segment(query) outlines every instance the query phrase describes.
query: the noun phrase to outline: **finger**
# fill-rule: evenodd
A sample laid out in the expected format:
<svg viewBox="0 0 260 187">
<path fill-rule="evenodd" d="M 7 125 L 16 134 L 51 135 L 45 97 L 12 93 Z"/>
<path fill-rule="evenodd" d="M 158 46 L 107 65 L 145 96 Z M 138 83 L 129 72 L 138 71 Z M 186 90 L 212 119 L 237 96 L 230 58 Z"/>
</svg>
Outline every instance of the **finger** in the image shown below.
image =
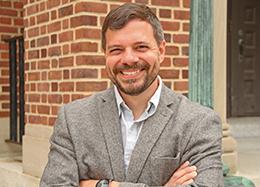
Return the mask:
<svg viewBox="0 0 260 187">
<path fill-rule="evenodd" d="M 177 170 L 178 170 L 188 167 L 190 163 L 191 162 L 187 161 L 183 163 Z"/>
<path fill-rule="evenodd" d="M 177 180 L 180 178 L 193 172 L 196 171 L 197 167 L 196 169 L 196 166 L 191 166 L 175 171 L 170 180 L 176 181 Z"/>
<path fill-rule="evenodd" d="M 189 181 L 194 179 L 197 175 L 197 172 L 195 171 L 192 172 L 187 174 L 179 178 L 175 181 L 177 185 L 178 184 L 183 185 L 184 183 L 189 182 Z"/>
<path fill-rule="evenodd" d="M 194 180 L 192 179 L 189 180 L 181 184 L 182 185 L 188 185 L 194 182 Z"/>
</svg>

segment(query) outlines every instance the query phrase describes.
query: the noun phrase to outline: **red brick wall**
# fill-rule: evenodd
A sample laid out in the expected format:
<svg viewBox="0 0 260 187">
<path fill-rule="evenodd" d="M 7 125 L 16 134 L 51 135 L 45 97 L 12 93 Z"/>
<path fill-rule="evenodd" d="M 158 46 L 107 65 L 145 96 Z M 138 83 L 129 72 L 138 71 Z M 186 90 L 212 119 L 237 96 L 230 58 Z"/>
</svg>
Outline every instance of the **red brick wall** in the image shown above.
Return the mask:
<svg viewBox="0 0 260 187">
<path fill-rule="evenodd" d="M 13 0 L 13 1 L 0 0 L 0 118 L 9 116 L 9 47 L 8 43 L 4 41 L 4 40 L 14 36 L 21 35 L 23 32 L 23 6 L 22 2 Z"/>
<path fill-rule="evenodd" d="M 25 47 L 26 51 L 25 55 L 26 81 L 25 85 L 26 93 L 26 123 L 35 124 L 53 125 L 56 117 L 57 111 L 61 104 L 66 103 L 79 98 L 90 95 L 95 92 L 103 90 L 110 86 L 110 82 L 105 73 L 105 60 L 101 49 L 100 34 L 101 26 L 105 16 L 109 10 L 119 5 L 123 2 L 130 2 L 130 0 L 115 1 L 67 0 L 30 0 L 29 3 L 25 1 L 24 11 L 25 31 Z M 137 0 L 131 2 L 140 2 L 149 4 L 154 10 L 161 20 L 165 33 L 165 37 L 168 43 L 167 45 L 166 58 L 162 65 L 160 75 L 169 87 L 181 93 L 187 93 L 188 87 L 188 51 L 189 29 L 189 0 Z"/>
</svg>

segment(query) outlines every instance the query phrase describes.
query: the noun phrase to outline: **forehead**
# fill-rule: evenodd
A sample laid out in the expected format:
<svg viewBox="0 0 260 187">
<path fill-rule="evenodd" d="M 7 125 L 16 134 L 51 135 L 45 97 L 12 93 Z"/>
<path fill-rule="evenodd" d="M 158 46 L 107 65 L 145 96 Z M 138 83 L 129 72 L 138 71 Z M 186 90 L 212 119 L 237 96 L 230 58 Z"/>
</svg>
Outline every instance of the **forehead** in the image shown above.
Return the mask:
<svg viewBox="0 0 260 187">
<path fill-rule="evenodd" d="M 147 42 L 152 43 L 150 42 L 155 42 L 155 39 L 153 33 L 153 29 L 151 25 L 145 21 L 137 20 L 130 20 L 123 28 L 116 30 L 112 30 L 108 29 L 106 33 L 106 44 L 109 45 L 121 45 L 130 43 L 141 42 L 139 41 Z"/>
</svg>

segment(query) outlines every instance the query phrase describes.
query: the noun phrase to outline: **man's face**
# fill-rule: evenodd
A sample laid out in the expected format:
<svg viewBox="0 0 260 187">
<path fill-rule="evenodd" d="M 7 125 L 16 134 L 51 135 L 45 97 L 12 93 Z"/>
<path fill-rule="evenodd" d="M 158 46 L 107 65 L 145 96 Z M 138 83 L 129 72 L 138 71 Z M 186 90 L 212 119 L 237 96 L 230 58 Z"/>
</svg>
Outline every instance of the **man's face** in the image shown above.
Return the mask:
<svg viewBox="0 0 260 187">
<path fill-rule="evenodd" d="M 115 84 L 120 91 L 126 94 L 131 95 L 137 95 L 150 88 L 149 86 L 153 83 L 157 76 L 159 71 L 160 65 L 164 58 L 165 46 L 165 41 L 162 41 L 160 45 L 158 46 L 153 34 L 153 30 L 151 25 L 147 22 L 135 19 L 127 23 L 126 26 L 121 29 L 117 30 L 112 30 L 108 29 L 106 33 L 106 48 L 105 52 L 106 60 L 106 68 L 108 75 L 113 83 Z"/>
</svg>

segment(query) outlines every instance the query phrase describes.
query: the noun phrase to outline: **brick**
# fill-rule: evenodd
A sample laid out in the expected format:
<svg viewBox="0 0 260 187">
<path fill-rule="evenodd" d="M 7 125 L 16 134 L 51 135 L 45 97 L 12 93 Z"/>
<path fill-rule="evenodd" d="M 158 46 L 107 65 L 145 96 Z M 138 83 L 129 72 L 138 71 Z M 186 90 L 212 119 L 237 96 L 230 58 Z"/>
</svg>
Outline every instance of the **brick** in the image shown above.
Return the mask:
<svg viewBox="0 0 260 187">
<path fill-rule="evenodd" d="M 37 64 L 37 69 L 50 69 L 50 64 L 49 60 L 40 60 L 42 61 L 38 61 Z"/>
<path fill-rule="evenodd" d="M 0 17 L 0 24 L 11 24 L 11 18 L 4 17 Z"/>
<path fill-rule="evenodd" d="M 52 57 L 53 56 L 60 56 L 61 54 L 61 47 L 59 46 L 55 46 L 57 47 L 50 47 L 48 50 L 48 56 Z"/>
<path fill-rule="evenodd" d="M 30 16 L 29 23 L 30 26 L 34 26 L 36 22 L 36 17 L 32 16 L 31 18 Z"/>
<path fill-rule="evenodd" d="M 30 50 L 32 51 L 28 51 L 28 59 L 38 59 L 39 57 L 39 50 Z"/>
<path fill-rule="evenodd" d="M 23 19 L 19 18 L 17 19 L 15 19 L 14 22 L 15 26 L 23 26 L 24 24 Z"/>
<path fill-rule="evenodd" d="M 76 13 L 81 12 L 89 12 L 102 13 L 106 13 L 107 11 L 107 5 L 103 3 L 86 2 L 80 2 L 78 3 L 77 3 L 75 7 L 75 11 Z"/>
<path fill-rule="evenodd" d="M 54 126 L 55 125 L 56 117 L 49 117 L 48 122 L 49 120 L 48 125 L 50 126 Z"/>
<path fill-rule="evenodd" d="M 135 0 L 136 3 L 147 4 L 148 4 L 148 0 Z"/>
<path fill-rule="evenodd" d="M 189 20 L 190 18 L 190 12 L 188 11 L 179 10 L 175 10 L 174 13 L 174 19 L 185 20 Z"/>
<path fill-rule="evenodd" d="M 37 27 L 35 28 L 29 29 L 28 32 L 28 37 L 31 38 L 39 35 L 39 28 Z"/>
<path fill-rule="evenodd" d="M 28 81 L 35 81 L 40 80 L 40 73 L 38 72 L 29 72 L 28 75 Z"/>
<path fill-rule="evenodd" d="M 98 48 L 97 43 L 91 42 L 77 42 L 79 43 L 75 43 L 71 44 L 71 51 L 72 53 L 85 52 L 97 52 Z"/>
<path fill-rule="evenodd" d="M 98 78 L 98 73 L 96 69 L 89 69 L 83 68 L 81 69 L 73 69 L 71 70 L 71 74 L 72 78 Z"/>
<path fill-rule="evenodd" d="M 57 34 L 52 34 L 51 37 L 51 44 L 56 44 L 57 42 Z"/>
<path fill-rule="evenodd" d="M 56 32 L 61 30 L 61 22 L 59 21 L 52 23 L 48 25 L 48 33 Z"/>
<path fill-rule="evenodd" d="M 86 97 L 85 95 L 81 94 L 73 94 L 72 97 L 72 101 Z"/>
<path fill-rule="evenodd" d="M 177 35 L 173 35 L 173 42 L 176 43 L 181 43 L 179 44 L 187 43 L 188 45 L 189 41 L 189 35 L 185 34 L 175 34 Z"/>
<path fill-rule="evenodd" d="M 44 22 L 48 22 L 49 20 L 49 13 L 47 12 L 42 14 L 41 14 L 37 16 L 37 24 L 44 23 Z"/>
<path fill-rule="evenodd" d="M 54 92 L 58 91 L 58 83 L 54 82 L 52 82 L 51 85 L 51 91 Z"/>
<path fill-rule="evenodd" d="M 101 33 L 100 29 L 83 28 L 82 28 L 77 30 L 76 31 L 76 39 L 80 39 L 84 38 L 91 39 L 100 39 L 101 37 Z"/>
<path fill-rule="evenodd" d="M 11 7 L 11 2 L 9 1 L 0 1 L 0 7 Z"/>
<path fill-rule="evenodd" d="M 74 14 L 73 13 L 73 6 L 72 5 L 68 5 L 70 6 L 63 7 L 58 10 L 59 12 L 59 18 L 60 18 Z"/>
<path fill-rule="evenodd" d="M 51 12 L 51 20 L 55 20 L 57 17 L 57 12 L 58 11 L 54 10 L 52 11 Z"/>
<path fill-rule="evenodd" d="M 104 56 L 100 56 L 94 55 L 95 56 L 85 55 L 80 55 L 82 56 L 77 56 L 76 59 L 76 65 L 105 65 L 105 58 Z"/>
<path fill-rule="evenodd" d="M 72 67 L 73 65 L 73 57 L 63 57 L 65 58 L 60 58 L 59 61 L 59 66 L 60 68 L 65 67 Z"/>
<path fill-rule="evenodd" d="M 160 65 L 162 67 L 167 67 L 171 66 L 171 58 L 165 57 L 164 60 Z"/>
<path fill-rule="evenodd" d="M 9 57 L 9 53 L 7 52 L 2 52 L 1 54 L 1 58 L 4 59 L 8 59 Z"/>
<path fill-rule="evenodd" d="M 67 32 L 63 32 L 59 34 L 59 41 L 60 43 L 68 41 L 73 41 L 73 31 L 65 31 Z"/>
<path fill-rule="evenodd" d="M 36 62 L 34 61 L 30 63 L 31 67 L 31 70 L 36 70 Z"/>
<path fill-rule="evenodd" d="M 58 104 L 62 103 L 62 96 L 59 94 L 49 94 L 48 97 L 48 103 L 54 103 Z"/>
<path fill-rule="evenodd" d="M 38 105 L 37 108 L 37 112 L 40 114 L 50 114 L 50 106 L 42 105 Z"/>
<path fill-rule="evenodd" d="M 190 24 L 188 23 L 183 23 L 183 31 L 185 31 L 189 32 L 190 30 Z"/>
<path fill-rule="evenodd" d="M 172 89 L 172 83 L 169 81 L 167 81 L 163 80 L 163 82 L 166 86 L 167 87 L 170 89 Z"/>
<path fill-rule="evenodd" d="M 41 53 L 40 51 L 41 55 L 41 58 L 43 58 L 47 57 L 47 49 L 41 49 Z"/>
<path fill-rule="evenodd" d="M 52 69 L 53 68 L 57 68 L 58 66 L 58 60 L 56 59 L 52 59 L 51 64 Z"/>
<path fill-rule="evenodd" d="M 179 74 L 180 74 L 179 70 L 177 70 L 169 69 L 171 70 L 167 69 L 169 70 L 161 69 L 159 73 L 160 76 L 164 79 L 177 79 L 179 78 Z"/>
<path fill-rule="evenodd" d="M 42 37 L 38 39 L 37 40 L 37 46 L 40 47 L 44 46 L 49 45 L 50 41 L 49 43 L 49 36 L 45 36 L 43 37 Z"/>
<path fill-rule="evenodd" d="M 0 111 L 0 117 L 9 117 L 9 111 Z"/>
<path fill-rule="evenodd" d="M 177 67 L 187 67 L 189 63 L 188 62 L 188 58 L 174 58 L 173 61 L 173 65 Z"/>
<path fill-rule="evenodd" d="M 151 0 L 151 4 L 154 5 L 163 6 L 178 7 L 180 6 L 180 0 Z"/>
<path fill-rule="evenodd" d="M 39 6 L 40 6 L 40 10 L 42 13 L 45 9 L 46 11 L 46 2 L 41 2 Z"/>
<path fill-rule="evenodd" d="M 7 78 L 0 78 L 0 84 L 8 84 L 9 83 L 9 79 Z"/>
<path fill-rule="evenodd" d="M 30 91 L 36 91 L 36 84 L 35 83 L 31 83 L 30 86 Z"/>
<path fill-rule="evenodd" d="M 14 2 L 14 8 L 18 9 L 22 9 L 23 7 L 23 2 Z"/>
<path fill-rule="evenodd" d="M 69 19 L 66 19 L 62 21 L 62 27 L 64 30 L 69 28 Z"/>
<path fill-rule="evenodd" d="M 0 43 L 0 50 L 8 50 L 9 48 L 8 43 Z"/>
<path fill-rule="evenodd" d="M 61 80 L 62 78 L 62 71 L 49 71 L 48 74 L 48 79 L 51 80 Z"/>
<path fill-rule="evenodd" d="M 188 47 L 183 47 L 181 48 L 182 54 L 183 55 L 188 56 L 189 54 L 189 47 L 187 46 Z"/>
<path fill-rule="evenodd" d="M 186 8 L 190 8 L 190 0 L 182 0 L 183 2 L 183 7 Z"/>
<path fill-rule="evenodd" d="M 70 70 L 63 70 L 63 79 L 70 79 Z"/>
<path fill-rule="evenodd" d="M 46 125 L 48 120 L 49 119 L 45 116 L 39 116 L 33 115 L 29 115 L 29 123 L 34 124 L 39 124 Z"/>
<path fill-rule="evenodd" d="M 97 25 L 97 18 L 98 17 L 94 16 L 83 15 L 81 16 L 74 17 L 70 19 L 71 27 L 74 28 L 80 26 L 88 25 L 95 26 Z"/>
<path fill-rule="evenodd" d="M 70 95 L 66 94 L 64 95 L 63 96 L 63 101 L 61 102 L 66 103 L 70 102 Z"/>
<path fill-rule="evenodd" d="M 167 9 L 159 9 L 159 16 L 162 18 L 171 18 L 172 14 L 171 10 Z"/>
<path fill-rule="evenodd" d="M 47 103 L 47 94 L 41 94 L 41 102 L 43 103 Z"/>
<path fill-rule="evenodd" d="M 28 94 L 29 102 L 40 102 L 40 95 L 38 94 Z"/>
<path fill-rule="evenodd" d="M 67 54 L 70 52 L 70 48 L 69 44 L 64 45 L 62 46 L 63 52 L 62 50 L 63 53 L 64 54 L 62 55 Z"/>
<path fill-rule="evenodd" d="M 8 103 L 2 103 L 2 109 L 9 109 L 10 108 L 10 104 Z"/>
<path fill-rule="evenodd" d="M 6 9 L 0 8 L 0 15 L 7 16 L 12 16 L 13 17 L 18 15 L 18 14 L 17 10 Z"/>
<path fill-rule="evenodd" d="M 57 106 L 51 106 L 51 114 L 53 115 L 57 115 L 59 110 L 59 107 Z"/>
<path fill-rule="evenodd" d="M 48 72 L 45 71 L 41 72 L 41 80 L 47 80 L 47 73 Z"/>
<path fill-rule="evenodd" d="M 166 53 L 164 54 L 169 55 L 178 55 L 179 53 L 179 48 L 175 46 L 166 46 Z"/>
<path fill-rule="evenodd" d="M 17 33 L 18 31 L 18 29 L 14 27 L 4 26 L 0 26 L 0 32 L 9 33 Z"/>
<path fill-rule="evenodd" d="M 26 15 L 29 16 L 38 12 L 39 12 L 39 4 L 35 4 L 35 5 L 30 6 L 26 8 L 26 13 L 27 11 Z"/>
<path fill-rule="evenodd" d="M 47 27 L 48 26 L 44 25 L 40 27 L 40 34 L 43 35 L 47 33 Z"/>
<path fill-rule="evenodd" d="M 74 83 L 72 82 L 63 82 L 59 84 L 59 91 L 62 92 L 70 92 L 74 91 Z"/>
<path fill-rule="evenodd" d="M 76 82 L 76 91 L 88 92 L 99 91 L 105 90 L 107 87 L 107 82 L 93 82 L 89 81 L 87 82 Z"/>
<path fill-rule="evenodd" d="M 49 83 L 38 83 L 37 86 L 37 91 L 40 92 L 48 92 L 49 90 Z"/>
<path fill-rule="evenodd" d="M 163 28 L 163 30 L 168 31 L 179 31 L 180 27 L 180 23 L 179 22 L 169 21 L 161 21 L 161 24 Z"/>
<path fill-rule="evenodd" d="M 188 70 L 182 70 L 182 78 L 184 79 L 188 79 Z"/>
<path fill-rule="evenodd" d="M 103 69 L 102 67 L 101 72 L 101 78 L 104 79 L 108 79 L 109 78 L 107 73 L 106 69 Z"/>
<path fill-rule="evenodd" d="M 51 9 L 60 5 L 60 0 L 48 0 L 47 3 L 47 9 Z"/>
<path fill-rule="evenodd" d="M 178 81 L 174 82 L 174 90 L 183 91 L 187 91 L 188 89 L 188 82 L 186 81 Z"/>
</svg>

